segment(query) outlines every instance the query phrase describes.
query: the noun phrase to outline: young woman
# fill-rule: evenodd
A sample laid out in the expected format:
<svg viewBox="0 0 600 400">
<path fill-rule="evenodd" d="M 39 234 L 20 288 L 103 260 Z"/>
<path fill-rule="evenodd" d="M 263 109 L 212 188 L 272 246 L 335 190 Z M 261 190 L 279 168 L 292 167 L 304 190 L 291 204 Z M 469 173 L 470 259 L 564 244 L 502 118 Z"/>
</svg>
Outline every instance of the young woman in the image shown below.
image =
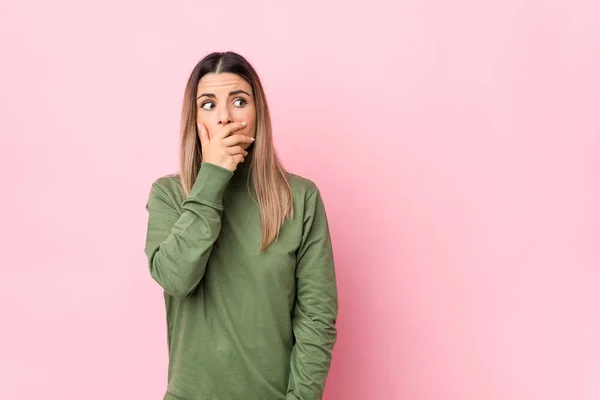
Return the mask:
<svg viewBox="0 0 600 400">
<path fill-rule="evenodd" d="M 337 336 L 336 325 L 338 306 L 333 254 L 323 200 L 316 185 L 308 179 L 286 172 L 276 154 L 273 143 L 269 111 L 262 85 L 256 72 L 246 59 L 233 52 L 209 54 L 196 65 L 189 78 L 184 94 L 181 130 L 181 161 L 179 174 L 162 176 L 153 182 L 146 206 L 149 215 L 145 248 L 151 276 L 164 289 L 169 357 L 168 386 L 163 400 L 308 400 L 321 399 Z"/>
</svg>

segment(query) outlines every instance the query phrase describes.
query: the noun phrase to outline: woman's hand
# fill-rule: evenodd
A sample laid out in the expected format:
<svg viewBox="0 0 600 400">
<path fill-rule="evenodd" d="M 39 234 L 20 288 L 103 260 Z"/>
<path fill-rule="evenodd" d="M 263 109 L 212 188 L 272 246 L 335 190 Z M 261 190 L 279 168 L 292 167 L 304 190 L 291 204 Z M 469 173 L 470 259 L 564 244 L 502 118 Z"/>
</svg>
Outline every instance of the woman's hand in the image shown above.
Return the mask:
<svg viewBox="0 0 600 400">
<path fill-rule="evenodd" d="M 198 122 L 198 134 L 201 142 L 202 152 L 202 160 L 225 168 L 233 172 L 236 170 L 238 164 L 244 161 L 245 156 L 249 153 L 241 147 L 240 144 L 254 142 L 254 138 L 240 134 L 233 135 L 232 133 L 242 129 L 246 126 L 246 122 L 233 122 L 221 127 L 209 138 L 208 130 L 202 123 Z"/>
</svg>

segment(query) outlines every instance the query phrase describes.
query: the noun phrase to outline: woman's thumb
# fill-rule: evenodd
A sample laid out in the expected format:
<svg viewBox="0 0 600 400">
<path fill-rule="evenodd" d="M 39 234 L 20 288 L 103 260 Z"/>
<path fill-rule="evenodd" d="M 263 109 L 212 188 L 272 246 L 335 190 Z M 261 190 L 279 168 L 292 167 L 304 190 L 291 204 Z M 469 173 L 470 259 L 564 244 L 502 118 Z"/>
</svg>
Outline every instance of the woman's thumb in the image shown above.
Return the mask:
<svg viewBox="0 0 600 400">
<path fill-rule="evenodd" d="M 197 125 L 198 133 L 201 143 L 202 147 L 208 144 L 209 140 L 208 132 L 206 128 L 201 122 L 197 122 Z"/>
</svg>

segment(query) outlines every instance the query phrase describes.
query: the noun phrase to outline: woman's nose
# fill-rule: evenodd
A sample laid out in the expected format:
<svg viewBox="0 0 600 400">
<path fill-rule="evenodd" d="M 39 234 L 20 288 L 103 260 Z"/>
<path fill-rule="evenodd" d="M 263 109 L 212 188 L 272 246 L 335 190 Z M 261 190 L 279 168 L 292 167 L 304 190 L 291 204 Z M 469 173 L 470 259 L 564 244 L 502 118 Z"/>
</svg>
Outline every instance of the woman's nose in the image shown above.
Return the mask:
<svg viewBox="0 0 600 400">
<path fill-rule="evenodd" d="M 226 125 L 231 122 L 231 119 L 228 111 L 225 109 L 226 110 L 221 110 L 219 116 L 219 124 L 222 125 Z"/>
</svg>

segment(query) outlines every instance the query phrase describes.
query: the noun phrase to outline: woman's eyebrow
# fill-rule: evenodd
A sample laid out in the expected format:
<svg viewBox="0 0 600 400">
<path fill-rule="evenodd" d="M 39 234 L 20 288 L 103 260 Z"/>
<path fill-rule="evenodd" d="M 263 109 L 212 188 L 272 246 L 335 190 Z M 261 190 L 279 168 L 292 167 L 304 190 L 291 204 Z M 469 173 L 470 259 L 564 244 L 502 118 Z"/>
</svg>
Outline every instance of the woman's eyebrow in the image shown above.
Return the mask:
<svg viewBox="0 0 600 400">
<path fill-rule="evenodd" d="M 229 94 L 229 96 L 232 96 L 243 93 L 249 97 L 251 97 L 251 95 L 245 91 L 243 90 L 234 90 L 236 91 L 231 91 Z"/>
<path fill-rule="evenodd" d="M 214 94 L 210 93 L 205 93 L 201 94 L 201 95 L 197 97 L 197 100 L 201 98 L 202 97 L 207 97 L 216 98 L 216 96 Z"/>
<path fill-rule="evenodd" d="M 251 95 L 245 91 L 243 90 L 237 90 L 229 92 L 229 96 L 232 96 L 243 93 L 249 97 L 251 97 Z M 201 97 L 205 97 L 216 98 L 216 96 L 212 93 L 204 93 L 197 97 L 197 100 L 201 98 Z"/>
</svg>

